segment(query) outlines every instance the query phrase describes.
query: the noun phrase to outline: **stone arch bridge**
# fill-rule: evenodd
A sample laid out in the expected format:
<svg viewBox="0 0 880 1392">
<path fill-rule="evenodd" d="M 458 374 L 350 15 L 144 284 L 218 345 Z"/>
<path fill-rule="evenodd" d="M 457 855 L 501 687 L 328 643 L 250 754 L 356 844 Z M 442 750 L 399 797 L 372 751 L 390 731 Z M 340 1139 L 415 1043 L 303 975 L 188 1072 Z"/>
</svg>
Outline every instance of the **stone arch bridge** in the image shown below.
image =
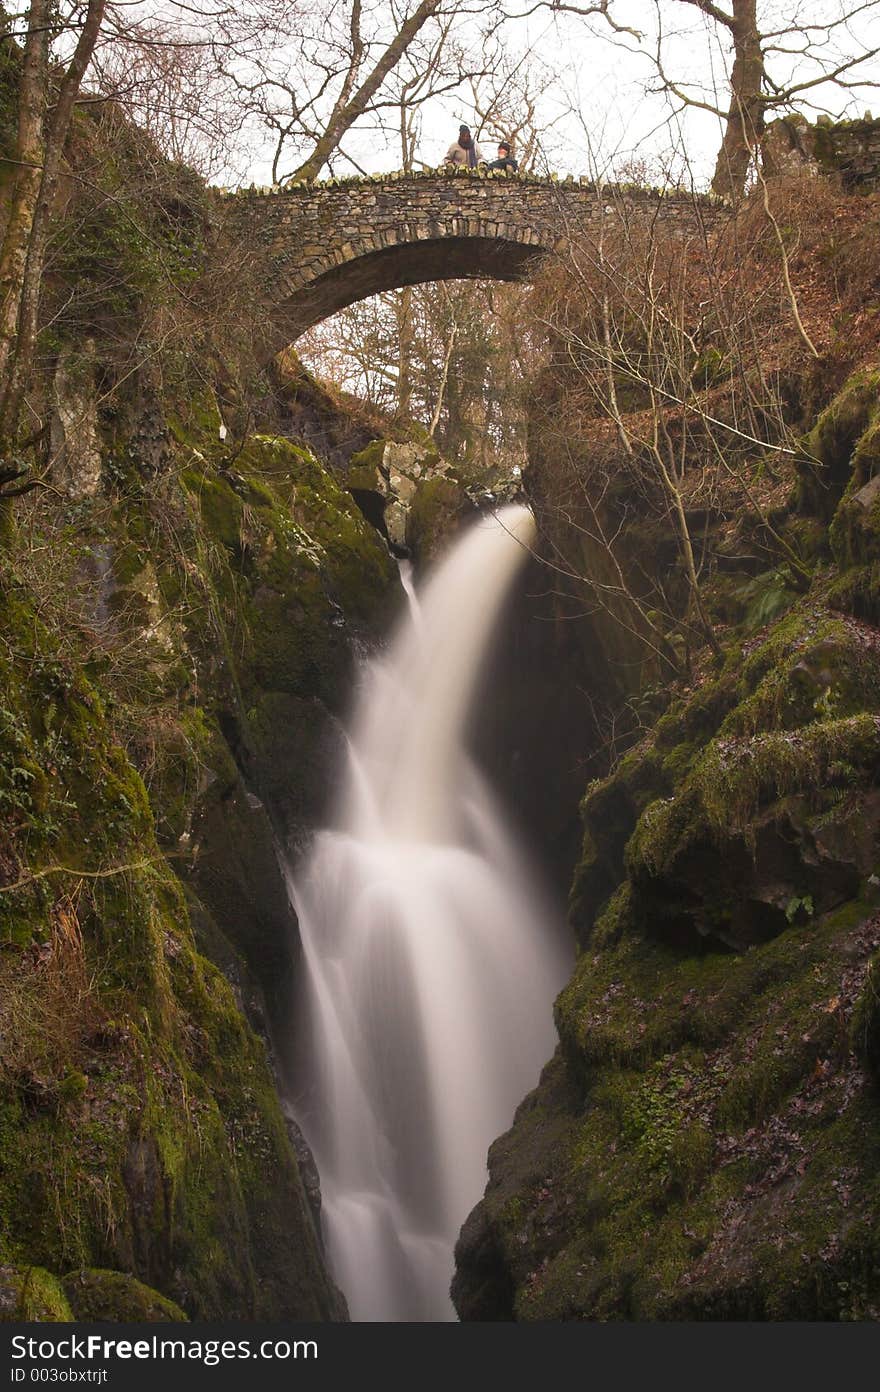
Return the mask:
<svg viewBox="0 0 880 1392">
<path fill-rule="evenodd" d="M 382 291 L 428 281 L 467 278 L 519 281 L 529 279 L 541 257 L 559 247 L 570 224 L 599 223 L 602 218 L 636 216 L 670 224 L 682 235 L 700 235 L 707 220 L 717 217 L 720 205 L 708 198 L 595 185 L 586 181 L 546 179 L 522 174 L 448 169 L 309 183 L 226 195 L 223 204 L 226 227 L 249 260 L 256 259 L 265 292 L 267 350 L 274 354 L 318 322 L 354 302 Z"/>
</svg>

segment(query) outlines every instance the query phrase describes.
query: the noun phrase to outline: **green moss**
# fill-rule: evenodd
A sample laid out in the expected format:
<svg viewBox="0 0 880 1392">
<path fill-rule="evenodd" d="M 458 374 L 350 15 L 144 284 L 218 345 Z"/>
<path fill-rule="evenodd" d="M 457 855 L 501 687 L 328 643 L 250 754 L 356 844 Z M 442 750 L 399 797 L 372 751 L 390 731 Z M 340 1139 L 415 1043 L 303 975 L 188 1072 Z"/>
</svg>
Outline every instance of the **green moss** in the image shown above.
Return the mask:
<svg viewBox="0 0 880 1392">
<path fill-rule="evenodd" d="M 880 723 L 875 716 L 865 713 L 837 720 L 818 722 L 793 735 L 786 732 L 714 741 L 680 791 L 672 799 L 655 801 L 644 813 L 627 849 L 627 864 L 632 872 L 642 865 L 657 874 L 692 841 L 703 836 L 705 829 L 718 833 L 746 829 L 762 807 L 794 793 L 838 787 L 849 788 L 874 780 L 880 767 Z"/>
<path fill-rule="evenodd" d="M 441 475 L 425 480 L 418 485 L 411 504 L 407 520 L 407 544 L 419 560 L 427 562 L 437 556 L 464 519 L 472 513 L 473 508 L 462 487 L 451 478 Z"/>
<path fill-rule="evenodd" d="M 622 883 L 610 898 L 597 919 L 590 935 L 590 944 L 595 948 L 607 947 L 618 941 L 631 925 L 632 905 L 630 887 L 627 883 Z"/>
<path fill-rule="evenodd" d="M 0 794 L 16 799 L 16 817 L 0 830 L 1 863 L 15 874 L 44 866 L 61 867 L 15 892 L 0 892 L 0 929 L 7 945 L 0 961 L 0 1010 L 6 1068 L 0 1087 L 0 1261 L 60 1271 L 90 1267 L 130 1273 L 195 1314 L 265 1317 L 295 1312 L 314 1318 L 333 1309 L 335 1299 L 323 1269 L 263 1047 L 246 1026 L 227 982 L 194 953 L 186 906 L 179 884 L 163 863 L 153 836 L 153 813 L 142 781 L 115 741 L 108 706 L 70 662 L 56 657 L 57 637 L 42 626 L 19 588 L 6 584 L 0 605 L 4 631 L 3 720 L 0 724 Z M 168 804 L 192 805 L 199 795 L 201 762 L 209 757 L 224 775 L 215 778 L 218 794 L 239 778 L 211 750 L 213 725 L 199 708 L 183 714 L 183 736 L 196 750 L 165 750 L 165 763 L 193 769 L 159 777 Z"/>
<path fill-rule="evenodd" d="M 520 1319 L 871 1319 L 880 1299 L 876 1246 L 880 1120 L 873 1091 L 880 1076 L 874 882 L 878 828 L 876 790 L 880 777 L 880 670 L 871 632 L 828 612 L 824 597 L 843 595 L 842 582 L 819 577 L 813 591 L 758 640 L 730 646 L 719 675 L 677 701 L 609 778 L 591 786 L 584 801 L 585 850 L 575 878 L 574 919 L 585 926 L 585 947 L 555 1007 L 562 1052 L 490 1155 L 490 1183 L 482 1207 L 482 1249 L 491 1241 Z M 466 1317 L 470 1255 L 465 1234 L 457 1284 Z M 849 574 L 856 594 L 870 592 L 869 568 Z"/>
<path fill-rule="evenodd" d="M 662 771 L 670 786 L 683 777 L 688 773 L 699 753 L 699 746 L 694 743 L 684 742 L 676 746 L 667 754 L 662 763 Z"/>
<path fill-rule="evenodd" d="M 190 468 L 181 475 L 181 482 L 198 500 L 205 526 L 210 536 L 231 551 L 237 554 L 241 548 L 241 535 L 243 511 L 243 503 L 226 480 L 202 474 Z"/>
<path fill-rule="evenodd" d="M 48 1271 L 38 1266 L 8 1267 L 0 1266 L 0 1320 L 28 1322 L 70 1322 L 75 1318 L 60 1282 Z"/>
<path fill-rule="evenodd" d="M 698 912 L 704 929 L 727 934 L 729 921 L 755 873 L 748 866 L 757 839 L 767 840 L 766 818 L 776 817 L 782 837 L 794 838 L 782 823 L 831 814 L 841 799 L 872 783 L 877 764 L 876 694 L 880 677 L 876 652 L 858 632 L 833 618 L 813 600 L 807 600 L 775 627 L 766 639 L 687 702 L 671 708 L 654 731 L 654 752 L 634 751 L 629 760 L 643 765 L 642 780 L 651 795 L 642 802 L 636 827 L 636 805 L 630 799 L 627 821 L 635 828 L 626 850 L 626 865 L 636 887 L 637 913 L 682 923 L 693 917 L 696 880 L 702 859 L 703 875 L 715 880 L 714 901 L 703 897 Z M 585 821 L 592 844 L 614 823 L 609 796 L 633 777 L 624 764 L 614 777 L 585 804 Z M 662 777 L 657 779 L 657 751 L 665 751 L 659 766 Z M 793 885 L 788 897 L 809 892 Z"/>
<path fill-rule="evenodd" d="M 702 1122 L 696 1121 L 677 1131 L 670 1145 L 668 1159 L 670 1179 L 686 1198 L 696 1193 L 712 1171 L 716 1148 L 716 1140 L 711 1130 Z"/>
<path fill-rule="evenodd" d="M 196 550 L 203 556 L 201 567 L 217 590 L 204 618 L 193 612 L 188 627 L 188 642 L 210 662 L 212 653 L 205 641 L 205 620 L 223 645 L 239 727 L 245 710 L 259 701 L 261 692 L 283 692 L 299 698 L 333 700 L 350 669 L 351 639 L 384 623 L 394 600 L 396 575 L 389 555 L 348 494 L 309 452 L 280 437 L 254 436 L 247 439 L 236 457 L 235 472 L 221 479 L 189 469 L 183 475 L 184 488 L 199 501 Z M 175 596 L 187 582 L 185 575 L 163 579 L 163 593 Z"/>
<path fill-rule="evenodd" d="M 832 523 L 830 535 L 833 552 L 841 568 L 872 563 L 880 556 L 880 490 L 876 483 L 877 473 L 880 473 L 880 459 L 874 462 L 875 473 L 868 485 L 857 485 L 858 469 L 854 474 L 854 479 L 839 506 Z M 875 451 L 880 440 L 880 421 L 872 432 Z"/>
<path fill-rule="evenodd" d="M 382 491 L 385 480 L 383 474 L 384 458 L 387 441 L 382 439 L 374 441 L 363 450 L 352 456 L 344 479 L 345 485 L 349 490 Z"/>
<path fill-rule="evenodd" d="M 623 876 L 624 849 L 643 809 L 671 785 L 656 753 L 640 747 L 626 756 L 612 775 L 591 785 L 581 805 L 584 835 L 581 857 L 575 869 L 569 904 L 569 920 L 583 941 L 588 937 L 593 918 Z"/>
<path fill-rule="evenodd" d="M 483 1204 L 516 1289 L 515 1310 L 519 1319 L 794 1318 L 846 1318 L 877 1299 L 877 1271 L 863 1260 L 877 1197 L 876 1160 L 880 1122 L 850 1069 L 846 1022 L 865 969 L 871 936 L 868 905 L 855 902 L 804 932 L 796 929 L 740 958 L 725 954 L 695 958 L 648 942 L 629 931 L 580 959 L 572 982 L 559 1000 L 559 1022 L 567 1064 L 555 1063 L 489 1159 L 494 1177 Z M 818 1290 L 803 1260 L 804 1250 L 818 1258 L 828 1279 Z M 573 1066 L 580 1074 L 580 1087 L 570 1094 L 560 1081 Z"/>
<path fill-rule="evenodd" d="M 86 1322 L 185 1322 L 188 1317 L 174 1302 L 129 1275 L 120 1272 L 90 1268 L 82 1268 L 67 1275 L 64 1279 L 64 1289 L 75 1319 Z"/>
<path fill-rule="evenodd" d="M 724 354 L 713 346 L 708 346 L 702 350 L 694 367 L 691 378 L 691 382 L 694 388 L 699 391 L 704 390 L 715 384 L 729 374 L 729 368 L 726 364 Z"/>
<path fill-rule="evenodd" d="M 829 522 L 852 475 L 860 442 L 865 460 L 876 453 L 876 423 L 880 374 L 861 370 L 851 376 L 833 401 L 820 416 L 804 443 L 805 460 L 799 466 L 801 509 Z"/>
<path fill-rule="evenodd" d="M 128 586 L 142 574 L 147 562 L 147 558 L 139 547 L 132 543 L 116 549 L 113 558 L 113 572 L 116 583 L 121 586 Z"/>
<path fill-rule="evenodd" d="M 78 1103 L 88 1088 L 88 1079 L 85 1074 L 77 1070 L 69 1070 L 61 1080 L 57 1088 L 58 1095 L 65 1103 Z"/>
<path fill-rule="evenodd" d="M 163 731 L 163 738 L 157 745 L 149 767 L 149 798 L 157 834 L 162 844 L 176 844 L 190 832 L 194 807 L 206 782 L 216 785 L 216 796 L 226 796 L 235 782 L 235 765 L 218 730 L 202 707 L 192 706 L 178 709 Z"/>
<path fill-rule="evenodd" d="M 104 111 L 97 120 L 82 109 L 75 118 L 71 144 L 75 163 L 88 147 L 87 165 L 90 178 L 77 180 L 72 208 L 73 230 L 57 248 L 52 267 L 61 307 L 54 326 L 75 342 L 89 336 L 119 341 L 138 332 L 147 305 L 180 313 L 182 291 L 191 286 L 203 269 L 207 207 L 204 186 L 185 166 L 167 163 L 163 170 L 163 198 L 156 197 L 154 180 L 143 172 L 157 151 L 145 149 L 145 138 L 117 117 L 117 113 Z M 173 353 L 166 360 L 170 368 Z"/>
<path fill-rule="evenodd" d="M 852 615 L 873 625 L 880 626 L 880 560 L 875 560 L 872 564 L 848 570 L 830 585 L 828 599 L 832 608 Z"/>
<path fill-rule="evenodd" d="M 170 432 L 178 442 L 185 445 L 196 443 L 203 445 L 218 444 L 222 420 L 214 391 L 204 390 L 189 393 L 179 413 L 169 413 L 168 424 Z"/>
</svg>

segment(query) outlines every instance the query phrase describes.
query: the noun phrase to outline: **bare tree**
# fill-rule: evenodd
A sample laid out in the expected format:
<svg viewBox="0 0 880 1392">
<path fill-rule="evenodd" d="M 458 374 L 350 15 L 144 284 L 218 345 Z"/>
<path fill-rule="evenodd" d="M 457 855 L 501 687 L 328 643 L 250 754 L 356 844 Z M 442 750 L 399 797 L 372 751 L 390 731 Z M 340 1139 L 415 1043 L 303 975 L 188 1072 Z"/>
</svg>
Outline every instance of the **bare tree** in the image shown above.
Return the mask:
<svg viewBox="0 0 880 1392">
<path fill-rule="evenodd" d="M 416 6 L 404 0 L 390 0 L 389 5 L 365 10 L 361 0 L 321 0 L 320 4 L 296 16 L 301 30 L 276 50 L 252 57 L 248 63 L 237 65 L 229 72 L 242 100 L 273 137 L 275 147 L 272 165 L 273 182 L 312 179 L 342 151 L 343 141 L 354 126 L 378 125 L 391 131 L 404 103 L 413 111 L 437 94 L 460 85 L 469 71 L 483 63 L 476 49 L 466 60 L 455 33 L 463 7 L 456 3 L 444 11 L 441 0 L 420 0 Z"/>
<path fill-rule="evenodd" d="M 506 9 L 508 19 L 544 8 L 561 17 L 574 16 L 652 64 L 656 78 L 651 90 L 664 92 L 677 115 L 683 108 L 697 108 L 717 116 L 724 129 L 712 181 L 713 192 L 733 200 L 742 194 L 753 156 L 770 115 L 806 108 L 826 111 L 834 105 L 834 115 L 880 86 L 880 75 L 873 63 L 880 53 L 877 24 L 880 0 L 736 0 L 656 0 L 640 9 L 638 30 L 622 22 L 623 0 L 580 5 L 562 0 L 538 0 L 534 5 Z M 704 55 L 696 77 L 677 72 L 675 51 L 684 37 Z M 680 23 L 690 10 L 694 21 L 683 34 Z M 719 54 L 725 67 L 725 78 L 715 78 Z"/>
<path fill-rule="evenodd" d="M 87 100 L 94 102 L 110 99 L 119 104 L 135 124 L 146 130 L 164 157 L 195 169 L 206 179 L 229 174 L 236 140 L 247 116 L 217 59 L 217 49 L 195 30 L 187 35 L 165 22 L 149 23 L 139 20 L 104 35 L 95 52 L 89 76 L 91 91 Z"/>
<path fill-rule="evenodd" d="M 233 10 L 221 0 L 199 0 L 196 5 L 148 11 L 98 0 L 49 6 L 46 0 L 31 0 L 25 12 L 4 20 L 3 42 L 11 46 L 19 72 L 18 124 L 10 162 L 15 171 L 0 251 L 0 486 L 7 494 L 27 488 L 19 424 L 35 353 L 44 269 L 72 117 L 76 104 L 114 101 L 156 136 L 162 152 L 176 160 L 195 158 L 209 173 L 217 169 L 221 140 L 254 116 L 255 107 L 240 99 L 250 91 L 264 94 L 277 79 L 266 75 L 266 55 L 299 53 L 299 69 L 312 85 L 289 81 L 288 90 L 297 93 L 289 130 L 279 131 L 279 151 L 291 132 L 310 153 L 294 172 L 303 178 L 319 170 L 354 123 L 370 110 L 388 77 L 438 10 L 440 0 L 422 0 L 416 8 L 373 12 L 367 34 L 359 0 L 343 5 L 348 29 L 343 40 L 327 25 L 341 10 L 335 0 L 294 14 L 283 0 L 265 0 Z M 433 43 L 442 52 L 452 24 L 449 19 L 438 25 Z M 411 82 L 418 87 L 418 69 L 412 69 Z"/>
<path fill-rule="evenodd" d="M 471 104 L 476 117 L 478 136 L 486 144 L 503 139 L 510 141 L 520 166 L 545 171 L 552 168 L 559 149 L 556 137 L 557 128 L 573 114 L 565 102 L 557 99 L 552 108 L 547 101 L 548 92 L 559 94 L 563 91 L 558 68 L 546 63 L 529 50 L 518 52 L 502 47 L 495 57 L 489 71 L 473 75 L 469 80 Z"/>
<path fill-rule="evenodd" d="M 869 27 L 870 11 L 880 11 L 876 0 L 835 0 L 831 5 L 818 0 L 782 8 L 755 0 L 729 0 L 728 6 L 711 0 L 675 0 L 698 10 L 726 39 L 732 54 L 727 105 L 723 105 L 709 91 L 699 95 L 693 87 L 676 80 L 665 69 L 661 0 L 655 0 L 658 22 L 654 62 L 664 89 L 683 105 L 701 107 L 724 119 L 724 133 L 712 180 L 713 192 L 733 200 L 742 193 L 753 156 L 760 142 L 769 113 L 791 110 L 830 84 L 845 93 L 862 92 L 878 85 L 878 74 L 867 67 L 880 52 L 880 43 Z"/>
<path fill-rule="evenodd" d="M 790 539 L 779 532 L 759 481 L 775 478 L 773 461 L 794 461 L 801 449 L 787 418 L 783 393 L 766 359 L 778 359 L 782 340 L 792 357 L 816 350 L 799 314 L 788 323 L 780 307 L 795 292 L 792 274 L 758 207 L 713 229 L 694 205 L 691 227 L 669 233 L 649 206 L 631 211 L 611 194 L 604 218 L 588 230 L 570 227 L 567 247 L 536 287 L 537 316 L 549 335 L 549 399 L 533 394 L 531 448 L 559 461 L 555 508 L 562 508 L 564 528 L 583 537 L 591 561 L 578 582 L 588 588 L 595 605 L 664 659 L 669 657 L 668 636 L 677 629 L 684 637 L 685 657 L 694 644 L 718 647 L 704 596 L 704 529 L 708 515 L 732 521 L 747 513 L 755 543 L 771 567 L 783 567 L 791 590 L 807 586 L 811 571 Z M 647 521 L 675 537 L 679 564 L 670 577 L 629 537 L 632 525 L 643 527 Z M 572 559 L 559 552 L 553 563 L 574 580 Z M 685 599 L 680 605 L 674 593 L 683 580 Z"/>
</svg>

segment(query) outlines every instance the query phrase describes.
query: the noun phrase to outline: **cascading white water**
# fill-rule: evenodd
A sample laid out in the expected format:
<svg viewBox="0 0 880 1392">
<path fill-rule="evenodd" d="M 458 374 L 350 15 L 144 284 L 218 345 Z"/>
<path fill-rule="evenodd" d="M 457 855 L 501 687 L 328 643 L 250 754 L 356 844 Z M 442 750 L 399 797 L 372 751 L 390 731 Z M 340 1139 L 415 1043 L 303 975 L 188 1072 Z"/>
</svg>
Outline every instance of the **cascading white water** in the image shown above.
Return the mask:
<svg viewBox="0 0 880 1392">
<path fill-rule="evenodd" d="M 555 1042 L 550 1004 L 566 976 L 566 953 L 552 915 L 537 893 L 484 780 L 465 752 L 464 730 L 481 663 L 497 614 L 534 533 L 528 510 L 510 506 L 477 522 L 438 569 L 398 631 L 387 657 L 367 668 L 352 732 L 336 826 L 317 835 L 291 886 L 303 939 L 309 1028 L 307 1109 L 301 1118 L 321 1175 L 325 1234 L 331 1266 L 356 1320 L 442 1320 L 454 1317 L 448 1293 L 456 1233 L 485 1186 L 487 1146 L 510 1124 L 515 1106 L 533 1085 Z"/>
</svg>

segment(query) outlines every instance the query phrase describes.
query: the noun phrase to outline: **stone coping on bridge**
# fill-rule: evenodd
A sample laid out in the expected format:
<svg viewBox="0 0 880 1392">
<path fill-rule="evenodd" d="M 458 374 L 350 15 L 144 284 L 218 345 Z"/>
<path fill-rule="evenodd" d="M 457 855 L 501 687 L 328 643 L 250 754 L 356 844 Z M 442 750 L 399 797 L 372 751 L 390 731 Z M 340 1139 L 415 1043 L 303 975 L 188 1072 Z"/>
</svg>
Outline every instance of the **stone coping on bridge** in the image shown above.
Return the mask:
<svg viewBox="0 0 880 1392">
<path fill-rule="evenodd" d="M 679 202 L 688 201 L 698 206 L 722 208 L 725 201 L 711 191 L 702 192 L 675 186 L 658 187 L 629 183 L 604 183 L 585 175 L 541 175 L 526 171 L 493 170 L 483 167 L 472 168 L 447 164 L 415 171 L 398 170 L 366 175 L 349 175 L 318 180 L 298 180 L 287 183 L 262 186 L 253 185 L 240 189 L 217 188 L 216 192 L 224 198 L 237 199 L 272 196 L 284 197 L 307 196 L 324 191 L 398 183 L 407 184 L 436 179 L 510 182 L 549 189 L 575 189 L 608 197 L 639 197 L 656 200 L 673 199 Z"/>
</svg>

